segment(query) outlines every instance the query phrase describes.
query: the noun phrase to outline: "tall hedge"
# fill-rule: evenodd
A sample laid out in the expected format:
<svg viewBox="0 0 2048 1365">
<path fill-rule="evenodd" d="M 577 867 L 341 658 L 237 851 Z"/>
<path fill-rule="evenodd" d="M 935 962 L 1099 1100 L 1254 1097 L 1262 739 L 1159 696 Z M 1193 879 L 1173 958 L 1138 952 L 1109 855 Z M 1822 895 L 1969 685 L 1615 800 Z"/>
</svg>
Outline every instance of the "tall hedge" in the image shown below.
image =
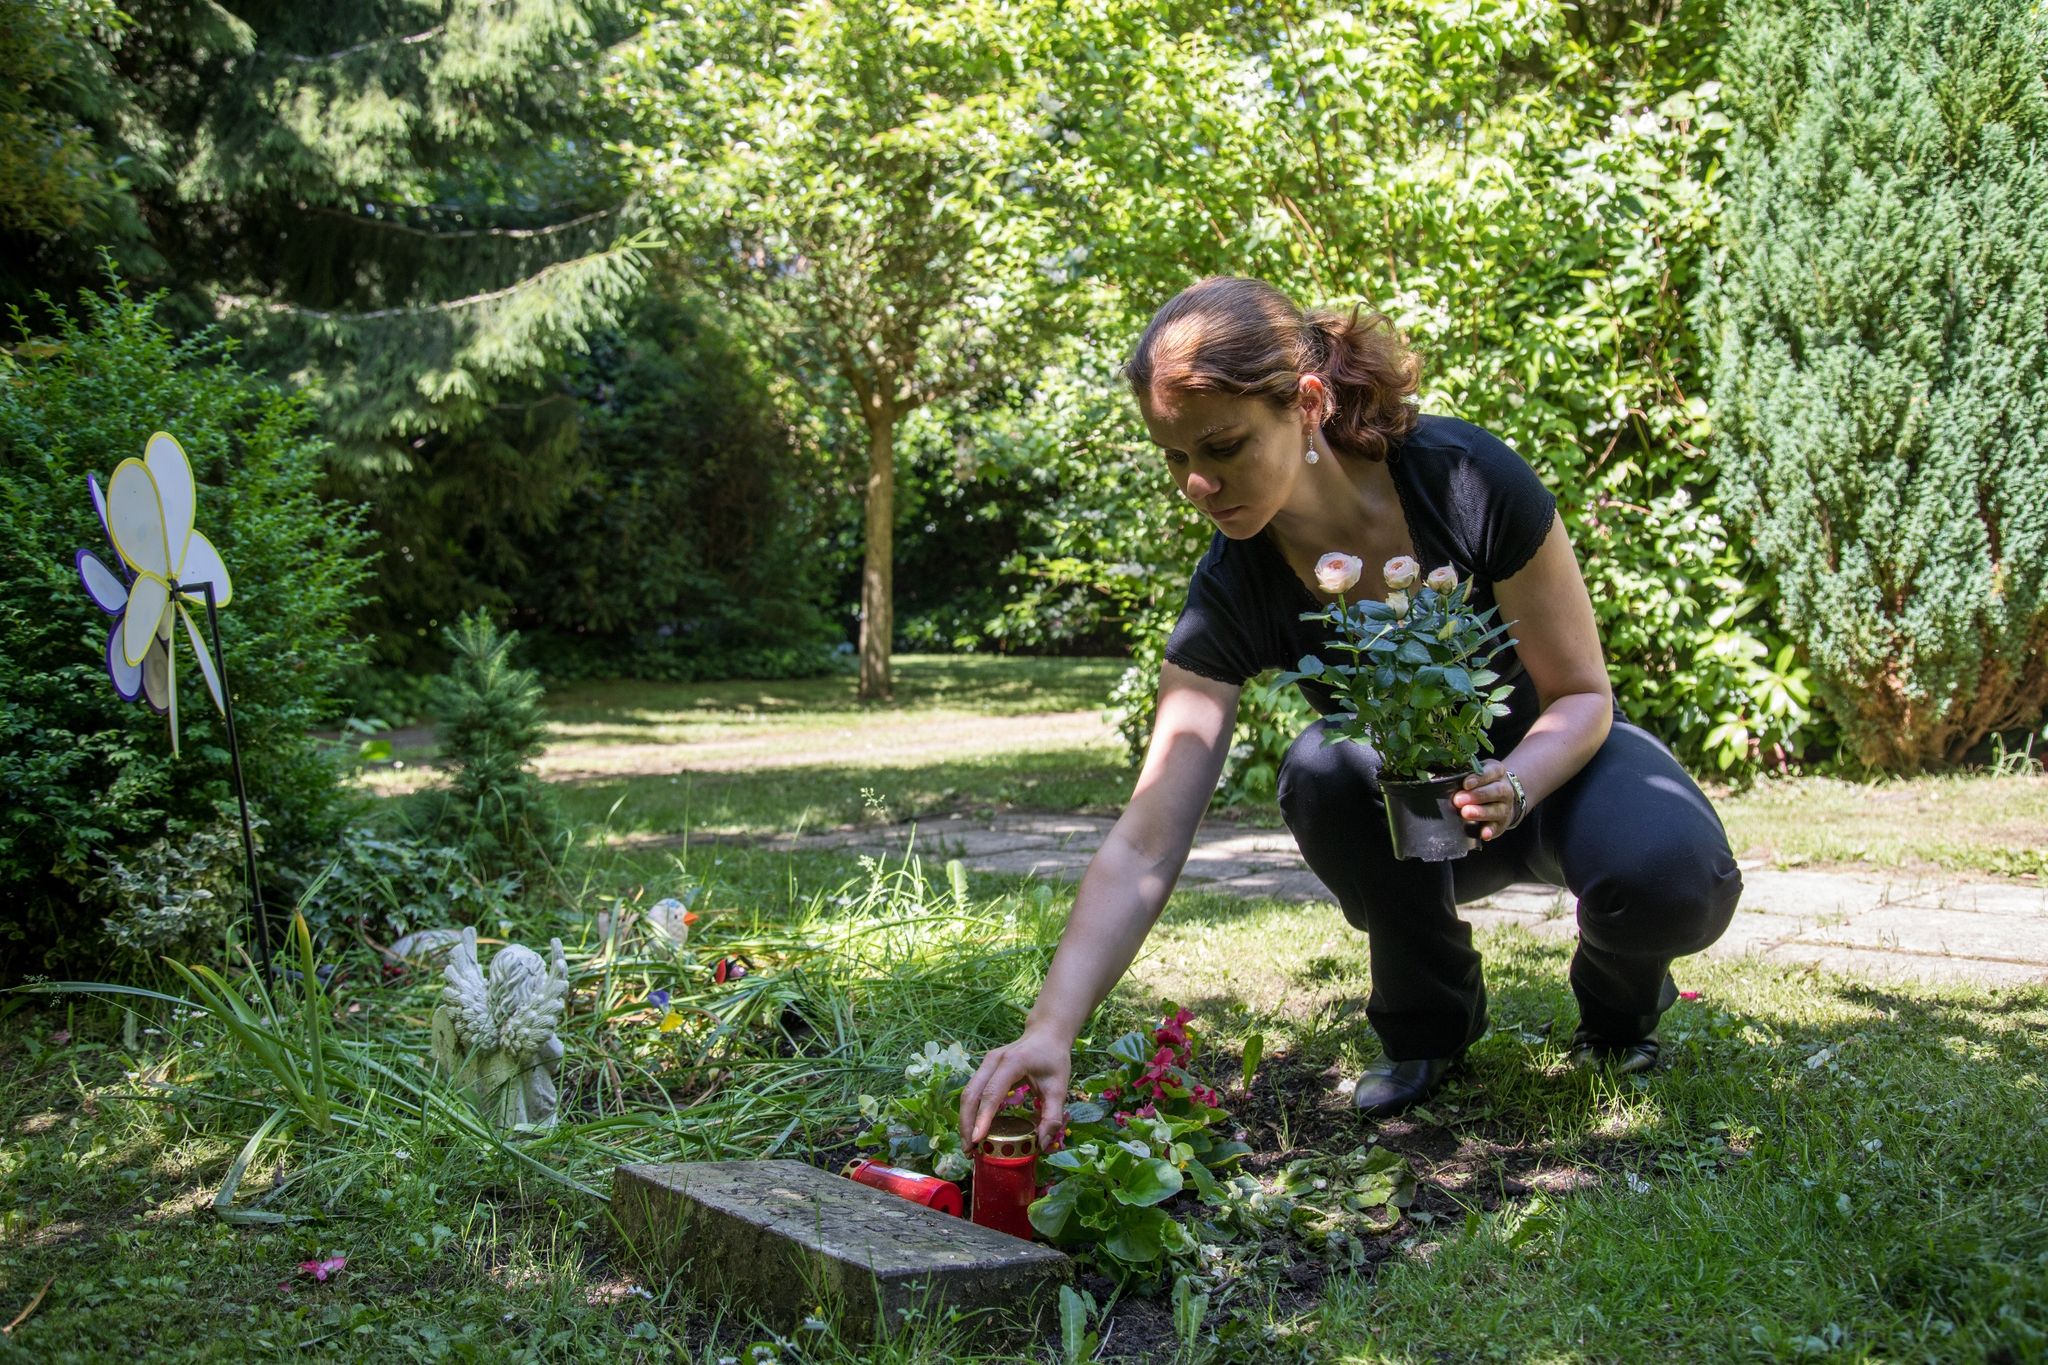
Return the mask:
<svg viewBox="0 0 2048 1365">
<path fill-rule="evenodd" d="M 110 858 L 132 855 L 164 838 L 202 840 L 219 831 L 232 799 L 225 736 L 183 639 L 182 759 L 172 760 L 164 718 L 115 696 L 103 666 L 107 620 L 84 594 L 72 563 L 78 547 L 109 553 L 86 488 L 88 471 L 104 478 L 160 428 L 176 435 L 192 459 L 199 492 L 199 524 L 220 549 L 236 584 L 221 627 L 251 799 L 266 828 L 266 867 L 316 861 L 343 812 L 334 772 L 310 739 L 357 648 L 346 623 L 366 575 L 365 539 L 351 510 L 324 500 L 315 491 L 322 452 L 300 404 L 239 366 L 217 335 L 177 341 L 156 316 L 156 301 L 125 298 L 118 290 L 57 312 L 53 333 L 0 352 L 0 790 L 0 975 L 98 966 L 101 882 Z"/>
<path fill-rule="evenodd" d="M 2048 702 L 2048 605 L 2041 566 L 2048 547 L 2048 40 L 2048 21 L 2033 0 L 1767 0 L 1736 19 L 1724 67 L 1737 129 L 1731 141 L 1717 276 L 1699 303 L 1712 361 L 1716 461 L 1729 514 L 1748 531 L 1779 584 L 1782 617 L 1810 656 L 1817 692 L 1839 721 L 1848 751 L 1870 767 L 1905 770 L 1956 760 L 1990 732 L 2038 722 Z"/>
</svg>

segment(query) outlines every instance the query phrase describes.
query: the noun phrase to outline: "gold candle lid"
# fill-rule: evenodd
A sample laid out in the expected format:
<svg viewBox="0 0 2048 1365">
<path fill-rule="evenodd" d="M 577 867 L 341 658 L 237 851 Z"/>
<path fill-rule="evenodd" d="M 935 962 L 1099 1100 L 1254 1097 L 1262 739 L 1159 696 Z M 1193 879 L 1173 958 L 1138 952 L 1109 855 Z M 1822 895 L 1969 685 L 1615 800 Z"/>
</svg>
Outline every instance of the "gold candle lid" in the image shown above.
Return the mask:
<svg viewBox="0 0 2048 1365">
<path fill-rule="evenodd" d="M 1000 1159 L 1019 1159 L 1036 1156 L 1035 1122 L 1030 1116 L 1005 1116 L 997 1117 L 979 1148 L 980 1154 Z"/>
</svg>

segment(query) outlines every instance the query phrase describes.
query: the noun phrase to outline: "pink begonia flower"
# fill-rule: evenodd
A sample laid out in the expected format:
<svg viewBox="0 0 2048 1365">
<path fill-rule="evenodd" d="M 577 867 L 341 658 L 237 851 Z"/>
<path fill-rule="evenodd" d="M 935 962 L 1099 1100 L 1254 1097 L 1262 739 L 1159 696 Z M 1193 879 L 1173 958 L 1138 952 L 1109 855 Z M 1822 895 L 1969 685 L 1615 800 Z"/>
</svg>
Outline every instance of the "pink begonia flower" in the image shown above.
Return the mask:
<svg viewBox="0 0 2048 1365">
<path fill-rule="evenodd" d="M 1121 1094 L 1121 1088 L 1112 1086 L 1104 1089 L 1098 1097 L 1101 1102 L 1106 1104 L 1113 1103 Z"/>
<path fill-rule="evenodd" d="M 1701 993 L 1697 991 L 1681 991 L 1679 994 L 1679 1000 L 1689 1002 L 1697 1002 L 1702 998 Z"/>
<path fill-rule="evenodd" d="M 1148 1103 L 1141 1106 L 1135 1113 L 1136 1117 L 1149 1119 L 1156 1115 L 1156 1110 L 1154 1104 Z"/>
<path fill-rule="evenodd" d="M 1425 581 L 1428 588 L 1440 594 L 1447 595 L 1454 591 L 1458 584 L 1456 570 L 1448 565 L 1431 571 Z"/>
<path fill-rule="evenodd" d="M 1172 1016 L 1164 1020 L 1154 1034 L 1155 1041 L 1175 1049 L 1185 1048 L 1187 1044 L 1187 1036 L 1186 1027 L 1193 1017 L 1191 1011 L 1182 1007 Z"/>
<path fill-rule="evenodd" d="M 300 1274 L 309 1275 L 319 1282 L 326 1282 L 332 1274 L 338 1273 L 346 1267 L 348 1258 L 344 1255 L 337 1255 L 323 1259 L 301 1262 L 298 1267 Z M 279 1284 L 280 1289 L 290 1288 L 290 1281 L 284 1281 Z"/>
<path fill-rule="evenodd" d="M 1334 594 L 1341 594 L 1356 585 L 1362 573 L 1363 563 L 1358 557 L 1337 552 L 1322 555 L 1315 567 L 1315 575 L 1319 586 L 1323 591 Z"/>
<path fill-rule="evenodd" d="M 1383 578 L 1386 587 L 1391 590 L 1404 591 L 1415 585 L 1421 573 L 1421 567 L 1413 557 L 1403 555 L 1390 559 L 1383 566 Z"/>
<path fill-rule="evenodd" d="M 1132 1115 L 1130 1111 L 1118 1110 L 1112 1114 L 1113 1120 L 1117 1125 L 1122 1126 L 1127 1125 Z"/>
</svg>

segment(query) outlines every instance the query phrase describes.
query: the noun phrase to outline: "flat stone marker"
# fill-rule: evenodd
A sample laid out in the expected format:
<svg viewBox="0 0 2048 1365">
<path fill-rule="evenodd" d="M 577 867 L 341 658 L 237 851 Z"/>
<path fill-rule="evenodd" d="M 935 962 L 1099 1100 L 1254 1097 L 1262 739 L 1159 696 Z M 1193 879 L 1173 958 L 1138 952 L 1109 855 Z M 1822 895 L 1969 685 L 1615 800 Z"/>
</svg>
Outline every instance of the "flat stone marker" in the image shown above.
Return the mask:
<svg viewBox="0 0 2048 1365">
<path fill-rule="evenodd" d="M 986 1326 L 1031 1329 L 1073 1273 L 1070 1258 L 1053 1248 L 1009 1236 L 800 1162 L 775 1160 L 620 1165 L 613 1176 L 612 1213 L 633 1258 L 666 1272 L 687 1271 L 687 1282 L 780 1328 L 791 1329 L 822 1305 L 836 1313 L 842 1334 L 868 1338 L 901 1326 L 906 1309 L 930 1319 L 949 1308 L 1002 1310 L 979 1319 Z"/>
</svg>

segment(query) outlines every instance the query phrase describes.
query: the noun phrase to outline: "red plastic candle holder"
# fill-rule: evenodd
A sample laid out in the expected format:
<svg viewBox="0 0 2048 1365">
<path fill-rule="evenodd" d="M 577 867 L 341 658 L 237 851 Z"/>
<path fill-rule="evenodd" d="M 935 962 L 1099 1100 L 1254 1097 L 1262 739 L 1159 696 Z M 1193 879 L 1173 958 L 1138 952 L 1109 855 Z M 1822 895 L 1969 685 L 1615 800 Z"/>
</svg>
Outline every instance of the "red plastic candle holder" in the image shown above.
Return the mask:
<svg viewBox="0 0 2048 1365">
<path fill-rule="evenodd" d="M 857 1159 L 843 1169 L 842 1174 L 848 1178 L 926 1206 L 948 1215 L 959 1216 L 963 1211 L 963 1200 L 959 1185 L 936 1177 L 888 1166 L 866 1159 Z"/>
<path fill-rule="evenodd" d="M 973 1201 L 972 1222 L 1028 1240 L 1036 1236 L 1027 1213 L 1037 1195 L 1036 1180 L 1037 1149 L 1033 1121 L 1028 1117 L 999 1117 L 975 1152 L 973 1168 Z"/>
</svg>

